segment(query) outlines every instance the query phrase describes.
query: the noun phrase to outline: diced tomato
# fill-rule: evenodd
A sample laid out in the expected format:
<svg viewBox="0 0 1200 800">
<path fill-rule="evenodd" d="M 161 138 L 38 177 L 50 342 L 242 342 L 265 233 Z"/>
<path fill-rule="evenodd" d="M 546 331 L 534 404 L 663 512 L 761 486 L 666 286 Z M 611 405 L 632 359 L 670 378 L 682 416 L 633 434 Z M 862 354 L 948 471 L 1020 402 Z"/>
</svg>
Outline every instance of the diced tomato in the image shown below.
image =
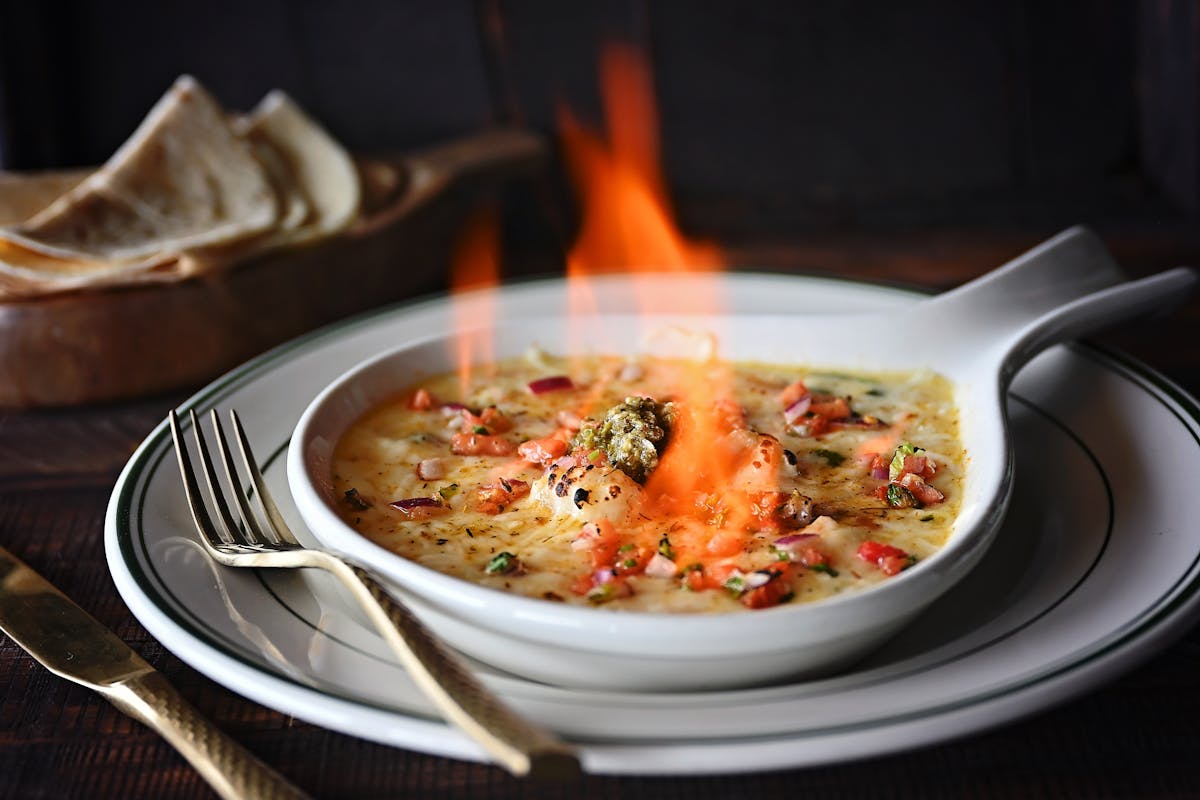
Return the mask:
<svg viewBox="0 0 1200 800">
<path fill-rule="evenodd" d="M 526 441 L 518 446 L 517 451 L 520 456 L 528 461 L 548 466 L 556 460 L 567 453 L 570 447 L 569 440 L 564 430 L 545 438 Z"/>
<path fill-rule="evenodd" d="M 774 574 L 771 580 L 742 594 L 739 599 L 742 604 L 751 609 L 759 609 L 774 606 L 779 604 L 793 594 L 790 577 L 790 569 L 787 564 L 779 562 L 771 565 L 764 569 Z"/>
<path fill-rule="evenodd" d="M 792 428 L 798 435 L 804 436 L 817 437 L 822 435 L 830 430 L 832 426 L 831 420 L 824 416 L 815 415 L 806 417 L 801 421 L 793 425 Z"/>
<path fill-rule="evenodd" d="M 737 571 L 737 564 L 730 562 L 723 562 L 707 566 L 703 572 L 703 586 L 707 588 L 722 588 L 733 572 Z"/>
<path fill-rule="evenodd" d="M 499 514 L 517 500 L 528 495 L 531 489 L 527 482 L 519 480 L 509 480 L 501 478 L 495 483 L 486 484 L 477 488 L 476 508 L 483 513 L 492 514 Z"/>
<path fill-rule="evenodd" d="M 475 432 L 479 428 L 486 428 L 489 434 L 503 433 L 512 429 L 513 425 L 512 421 L 494 406 L 488 406 L 477 415 L 466 409 L 462 409 L 462 432 L 467 433 Z"/>
<path fill-rule="evenodd" d="M 785 409 L 804 397 L 809 395 L 809 391 L 802 380 L 797 380 L 781 391 L 778 397 L 781 406 Z"/>
<path fill-rule="evenodd" d="M 862 543 L 858 549 L 856 554 L 860 558 L 871 563 L 878 563 L 881 558 L 888 557 L 896 557 L 907 558 L 907 553 L 901 549 L 887 544 L 872 540 L 869 540 Z"/>
<path fill-rule="evenodd" d="M 707 588 L 712 588 L 707 585 L 708 580 L 702 565 L 697 564 L 686 569 L 683 576 L 683 585 L 687 588 L 693 591 L 701 591 Z"/>
<path fill-rule="evenodd" d="M 417 388 L 409 402 L 408 407 L 413 410 L 428 410 L 439 404 L 434 396 L 425 388 Z"/>
<path fill-rule="evenodd" d="M 877 566 L 887 575 L 894 575 L 904 570 L 913 563 L 913 559 L 902 549 L 876 541 L 869 540 L 860 545 L 857 552 L 858 557 Z"/>
<path fill-rule="evenodd" d="M 932 505 L 942 502 L 945 498 L 943 493 L 929 484 L 919 475 L 910 473 L 903 476 L 899 483 L 912 494 L 914 498 L 924 505 Z"/>
<path fill-rule="evenodd" d="M 804 566 L 809 568 L 821 566 L 824 567 L 829 567 L 829 560 L 827 555 L 822 552 L 815 546 L 805 546 L 800 548 L 796 554 L 796 560 Z"/>
<path fill-rule="evenodd" d="M 820 397 L 814 399 L 809 409 L 810 413 L 817 417 L 832 421 L 845 419 L 850 417 L 852 413 L 849 403 L 845 397 Z"/>
<path fill-rule="evenodd" d="M 611 565 L 620 545 L 619 535 L 612 523 L 604 518 L 583 525 L 580 533 L 572 543 L 572 549 L 578 551 L 585 551 L 589 553 L 593 567 L 607 567 Z"/>
<path fill-rule="evenodd" d="M 929 469 L 930 461 L 925 455 L 908 455 L 903 457 L 902 474 L 913 474 L 925 477 L 925 472 Z"/>
<path fill-rule="evenodd" d="M 514 454 L 517 446 L 512 442 L 500 436 L 487 434 L 465 433 L 458 433 L 451 436 L 451 450 L 453 454 L 462 455 L 506 456 Z"/>
</svg>

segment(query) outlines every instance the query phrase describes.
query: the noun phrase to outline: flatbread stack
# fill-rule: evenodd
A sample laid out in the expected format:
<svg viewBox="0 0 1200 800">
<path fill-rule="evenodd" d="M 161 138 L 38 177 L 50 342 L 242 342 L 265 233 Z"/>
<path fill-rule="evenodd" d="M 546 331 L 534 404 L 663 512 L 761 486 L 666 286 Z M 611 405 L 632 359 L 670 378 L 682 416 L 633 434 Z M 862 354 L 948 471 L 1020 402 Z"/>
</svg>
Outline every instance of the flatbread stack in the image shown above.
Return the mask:
<svg viewBox="0 0 1200 800">
<path fill-rule="evenodd" d="M 272 92 L 246 116 L 231 116 L 192 77 L 178 79 L 131 136 L 100 170 L 85 175 L 61 173 L 35 183 L 0 180 L 0 301 L 152 282 L 164 283 L 217 272 L 273 250 L 311 244 L 343 231 L 357 219 L 363 197 L 358 172 L 350 154 L 282 92 Z"/>
</svg>

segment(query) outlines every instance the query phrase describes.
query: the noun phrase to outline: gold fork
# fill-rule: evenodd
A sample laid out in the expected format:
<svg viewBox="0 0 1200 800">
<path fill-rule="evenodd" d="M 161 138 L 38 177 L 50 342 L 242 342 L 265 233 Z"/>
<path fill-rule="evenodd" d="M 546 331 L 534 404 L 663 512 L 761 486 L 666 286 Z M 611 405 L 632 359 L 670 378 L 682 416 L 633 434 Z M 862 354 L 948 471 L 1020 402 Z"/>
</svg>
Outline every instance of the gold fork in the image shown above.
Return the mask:
<svg viewBox="0 0 1200 800">
<path fill-rule="evenodd" d="M 580 774 L 579 758 L 568 745 L 519 716 L 483 685 L 406 607 L 392 597 L 363 569 L 327 552 L 305 548 L 298 542 L 270 496 L 236 411 L 229 412 L 248 485 L 242 481 L 216 410 L 211 411 L 211 422 L 225 479 L 220 481 L 195 412 L 189 411 L 199 465 L 215 517 L 201 495 L 200 484 L 175 412 L 170 412 L 169 421 L 188 504 L 203 545 L 216 561 L 229 567 L 280 568 L 312 567 L 328 571 L 344 584 L 397 655 L 412 678 L 448 720 L 481 745 L 495 761 L 514 774 L 564 779 Z"/>
</svg>

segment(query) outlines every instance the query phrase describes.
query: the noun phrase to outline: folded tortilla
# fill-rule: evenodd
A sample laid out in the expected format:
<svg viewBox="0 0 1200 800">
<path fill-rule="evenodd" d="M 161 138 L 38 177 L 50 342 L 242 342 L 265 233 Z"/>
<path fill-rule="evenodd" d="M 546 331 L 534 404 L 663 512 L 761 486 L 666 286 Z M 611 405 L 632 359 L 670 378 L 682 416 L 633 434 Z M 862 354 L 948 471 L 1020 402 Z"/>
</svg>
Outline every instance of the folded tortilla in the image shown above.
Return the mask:
<svg viewBox="0 0 1200 800">
<path fill-rule="evenodd" d="M 250 145 L 232 131 L 220 106 L 191 77 L 180 78 L 150 112 L 140 126 L 103 167 L 25 223 L 0 230 L 0 238 L 31 251 L 59 258 L 143 267 L 147 259 L 159 260 L 165 252 L 179 253 L 191 248 L 227 244 L 265 232 L 276 224 L 279 214 L 277 199 L 265 169 L 256 158 Z"/>
<path fill-rule="evenodd" d="M 307 244 L 343 231 L 357 219 L 363 202 L 362 181 L 356 164 L 344 148 L 282 92 L 272 92 L 247 116 L 230 118 L 203 88 L 186 75 L 177 81 L 128 140 L 100 170 L 23 187 L 15 177 L 0 185 L 12 201 L 0 205 L 0 244 L 0 299 L 19 299 L 65 291 L 178 280 L 219 270 L 268 251 Z M 54 185 L 62 193 L 49 202 Z"/>
<path fill-rule="evenodd" d="M 347 151 L 282 91 L 270 92 L 248 115 L 233 122 L 233 128 L 249 142 L 268 169 L 285 210 L 285 219 L 266 234 L 229 245 L 191 250 L 181 255 L 181 269 L 188 274 L 202 273 L 228 262 L 242 260 L 266 251 L 307 244 L 345 230 L 358 216 L 362 200 L 361 182 L 356 165 Z M 306 209 L 303 218 L 297 220 L 294 214 L 298 208 Z"/>
<path fill-rule="evenodd" d="M 66 170 L 22 173 L 0 171 L 0 226 L 17 224 L 23 222 L 36 214 L 58 198 L 72 189 L 90 174 L 91 170 Z"/>
</svg>

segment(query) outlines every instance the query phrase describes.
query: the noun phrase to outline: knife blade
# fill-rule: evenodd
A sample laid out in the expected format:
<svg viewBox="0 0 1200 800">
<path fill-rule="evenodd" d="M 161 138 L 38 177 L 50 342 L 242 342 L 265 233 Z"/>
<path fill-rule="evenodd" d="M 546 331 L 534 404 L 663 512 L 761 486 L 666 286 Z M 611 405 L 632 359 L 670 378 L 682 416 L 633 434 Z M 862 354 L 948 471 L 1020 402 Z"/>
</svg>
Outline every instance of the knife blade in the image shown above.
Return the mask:
<svg viewBox="0 0 1200 800">
<path fill-rule="evenodd" d="M 0 629 L 51 672 L 98 692 L 119 709 L 162 735 L 201 775 L 222 798 L 305 798 L 305 794 L 221 731 L 194 708 L 140 655 L 26 564 L 0 546 Z"/>
</svg>

